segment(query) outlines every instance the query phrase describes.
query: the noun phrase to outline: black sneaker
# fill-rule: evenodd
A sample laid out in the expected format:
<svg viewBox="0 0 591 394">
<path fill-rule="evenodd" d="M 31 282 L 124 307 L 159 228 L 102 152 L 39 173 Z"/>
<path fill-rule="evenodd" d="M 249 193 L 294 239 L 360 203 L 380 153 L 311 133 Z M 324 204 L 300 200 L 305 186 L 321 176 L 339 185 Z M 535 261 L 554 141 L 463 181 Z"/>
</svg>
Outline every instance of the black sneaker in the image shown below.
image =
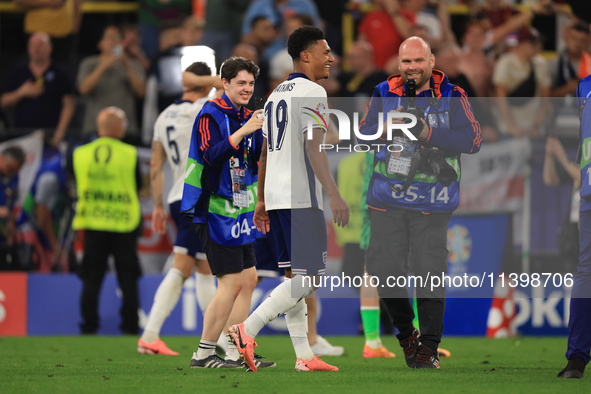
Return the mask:
<svg viewBox="0 0 591 394">
<path fill-rule="evenodd" d="M 410 337 L 403 340 L 399 340 L 399 343 L 405 355 L 406 362 L 409 368 L 413 368 L 417 355 L 419 342 L 418 341 L 418 330 L 415 329 Z"/>
<path fill-rule="evenodd" d="M 214 354 L 204 359 L 197 359 L 197 353 L 193 353 L 193 358 L 192 356 L 190 367 L 193 368 L 242 368 L 241 361 L 239 366 L 234 363 L 230 363 L 225 361 L 225 360 Z"/>
<path fill-rule="evenodd" d="M 579 357 L 574 357 L 568 361 L 567 365 L 556 377 L 563 378 L 583 378 L 585 367 L 585 363 L 583 359 Z"/>
<path fill-rule="evenodd" d="M 275 363 L 271 361 L 263 361 L 260 359 L 255 358 L 255 364 L 257 368 L 258 369 L 265 368 L 276 367 L 276 363 Z"/>
<path fill-rule="evenodd" d="M 414 365 L 414 369 L 427 369 L 436 368 L 436 369 L 440 368 L 439 356 L 437 351 L 429 348 L 421 344 L 418 349 L 418 351 Z"/>
<path fill-rule="evenodd" d="M 264 361 L 260 360 L 264 357 L 258 356 L 257 358 L 255 354 L 255 364 L 257 368 L 258 369 L 263 368 L 276 367 L 276 363 L 275 363 L 271 361 Z M 232 365 L 236 368 L 241 368 L 246 367 L 246 365 L 242 359 L 237 359 L 239 360 L 225 360 L 228 364 Z"/>
</svg>

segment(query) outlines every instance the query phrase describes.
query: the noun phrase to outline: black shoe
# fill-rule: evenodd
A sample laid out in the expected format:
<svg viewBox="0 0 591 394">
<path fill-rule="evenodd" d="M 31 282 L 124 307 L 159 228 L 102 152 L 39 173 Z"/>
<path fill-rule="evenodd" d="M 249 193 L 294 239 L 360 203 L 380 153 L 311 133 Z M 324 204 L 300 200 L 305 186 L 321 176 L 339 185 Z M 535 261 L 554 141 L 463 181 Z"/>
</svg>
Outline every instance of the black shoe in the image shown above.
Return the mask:
<svg viewBox="0 0 591 394">
<path fill-rule="evenodd" d="M 276 367 L 276 363 L 275 363 L 271 361 L 261 361 L 266 357 L 261 356 L 256 353 L 254 353 L 255 364 L 258 370 L 260 368 L 265 368 Z"/>
<path fill-rule="evenodd" d="M 265 357 L 263 357 L 255 354 L 255 366 L 259 369 L 272 367 L 276 367 L 276 363 L 275 363 L 271 361 L 264 361 L 260 360 Z M 228 364 L 232 365 L 236 368 L 240 368 L 247 367 L 243 360 L 241 359 L 237 359 L 239 360 L 225 360 Z"/>
<path fill-rule="evenodd" d="M 583 378 L 585 367 L 585 363 L 583 359 L 579 357 L 574 357 L 569 360 L 567 365 L 556 377 L 563 378 Z"/>
<path fill-rule="evenodd" d="M 414 329 L 412 335 L 405 339 L 399 341 L 400 346 L 401 346 L 404 353 L 407 365 L 411 368 L 414 368 L 415 361 L 417 357 L 419 343 L 418 340 L 418 330 Z"/>
<path fill-rule="evenodd" d="M 418 349 L 418 353 L 416 357 L 416 360 L 414 364 L 414 369 L 423 369 L 440 368 L 439 364 L 440 365 L 438 353 L 436 349 L 434 350 L 427 347 L 421 344 Z"/>
<path fill-rule="evenodd" d="M 193 368 L 242 368 L 241 361 L 237 364 L 234 362 L 231 363 L 226 361 L 215 354 L 208 357 L 204 359 L 197 359 L 197 353 L 193 353 L 193 356 L 191 360 L 190 367 Z"/>
</svg>

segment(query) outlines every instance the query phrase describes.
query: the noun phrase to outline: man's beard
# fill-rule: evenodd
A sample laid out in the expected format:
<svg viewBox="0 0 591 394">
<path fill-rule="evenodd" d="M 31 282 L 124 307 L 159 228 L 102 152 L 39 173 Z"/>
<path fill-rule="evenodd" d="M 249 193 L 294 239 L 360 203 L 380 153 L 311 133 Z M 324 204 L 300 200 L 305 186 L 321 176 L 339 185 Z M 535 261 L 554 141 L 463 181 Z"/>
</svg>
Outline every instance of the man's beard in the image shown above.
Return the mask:
<svg viewBox="0 0 591 394">
<path fill-rule="evenodd" d="M 412 76 L 412 77 L 405 74 L 403 80 L 404 78 L 405 83 L 410 79 L 414 79 L 415 81 L 417 91 L 421 89 L 424 85 L 430 81 L 430 79 L 431 75 L 430 74 L 427 78 L 425 72 L 421 73 L 422 74 Z"/>
</svg>

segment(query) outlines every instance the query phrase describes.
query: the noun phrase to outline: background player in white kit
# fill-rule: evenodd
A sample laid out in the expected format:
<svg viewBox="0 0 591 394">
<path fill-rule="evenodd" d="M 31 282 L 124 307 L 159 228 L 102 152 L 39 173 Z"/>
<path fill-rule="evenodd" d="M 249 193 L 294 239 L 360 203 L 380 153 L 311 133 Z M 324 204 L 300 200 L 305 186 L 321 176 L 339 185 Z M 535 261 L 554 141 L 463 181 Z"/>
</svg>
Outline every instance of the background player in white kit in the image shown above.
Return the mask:
<svg viewBox="0 0 591 394">
<path fill-rule="evenodd" d="M 200 309 L 204 312 L 216 290 L 215 281 L 196 233 L 191 228 L 191 219 L 180 214 L 180 209 L 188 154 L 194 121 L 206 101 L 211 86 L 188 89 L 179 100 L 165 109 L 158 117 L 154 127 L 151 164 L 151 183 L 154 206 L 152 217 L 152 230 L 159 234 L 166 234 L 167 216 L 163 201 L 164 176 L 163 171 L 164 164 L 167 159 L 174 173 L 174 182 L 167 199 L 172 217 L 177 227 L 177 235 L 174 247 L 174 264 L 158 287 L 145 329 L 138 343 L 138 352 L 144 354 L 177 355 L 179 354 L 169 349 L 159 336 L 162 325 L 177 303 L 185 280 L 192 275 L 194 266 L 196 269 L 196 294 Z M 196 75 L 211 76 L 211 69 L 203 62 L 194 62 L 185 71 Z M 226 341 L 222 338 L 218 344 L 227 346 Z"/>
<path fill-rule="evenodd" d="M 304 298 L 315 290 L 303 276 L 324 275 L 325 268 L 327 239 L 326 229 L 322 207 L 322 187 L 326 191 L 335 222 L 340 226 L 347 225 L 349 218 L 349 208 L 342 198 L 332 177 L 325 152 L 318 149 L 324 141 L 327 122 L 318 111 L 327 107 L 326 91 L 315 82 L 328 77 L 330 65 L 334 60 L 321 30 L 309 25 L 296 30 L 289 37 L 287 47 L 294 64 L 294 71 L 285 82 L 277 86 L 268 99 L 265 108 L 265 119 L 263 127 L 264 145 L 259 162 L 258 202 L 255 211 L 254 223 L 264 234 L 273 227 L 279 251 L 286 248 L 291 262 L 292 279 L 277 286 L 266 300 L 242 323 L 230 327 L 229 333 L 248 366 L 255 372 L 254 355 L 255 337 L 266 324 L 284 313 L 297 358 L 295 369 L 301 371 L 339 371 L 336 367 L 327 364 L 314 355 L 308 343 L 306 306 Z M 307 139 L 308 132 L 307 127 L 309 115 L 318 120 L 312 131 L 312 140 Z"/>
</svg>

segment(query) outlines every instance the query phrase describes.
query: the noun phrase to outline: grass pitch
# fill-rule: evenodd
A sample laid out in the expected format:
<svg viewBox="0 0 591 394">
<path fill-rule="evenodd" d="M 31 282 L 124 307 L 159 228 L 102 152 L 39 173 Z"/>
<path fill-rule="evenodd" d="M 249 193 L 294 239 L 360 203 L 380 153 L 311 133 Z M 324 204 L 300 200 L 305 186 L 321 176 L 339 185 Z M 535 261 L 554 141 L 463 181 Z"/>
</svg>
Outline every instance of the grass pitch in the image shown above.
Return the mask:
<svg viewBox="0 0 591 394">
<path fill-rule="evenodd" d="M 393 359 L 364 359 L 361 355 L 364 342 L 363 337 L 330 337 L 330 343 L 345 346 L 346 354 L 340 357 L 325 357 L 326 361 L 341 368 L 339 372 L 319 372 L 307 373 L 294 371 L 295 357 L 289 338 L 285 336 L 262 336 L 256 339 L 259 345 L 257 352 L 276 362 L 278 367 L 247 374 L 246 370 L 191 369 L 189 365 L 192 353 L 198 347 L 198 337 L 163 337 L 170 348 L 181 353 L 178 357 L 140 355 L 136 353 L 137 337 L 52 337 L 0 338 L 0 393 L 175 393 L 179 392 L 220 393 L 382 393 L 559 393 L 563 392 L 588 393 L 591 389 L 591 372 L 589 368 L 584 379 L 559 379 L 555 376 L 565 365 L 566 338 L 551 338 L 529 337 L 513 339 L 444 338 L 443 347 L 451 351 L 453 357 L 441 360 L 441 370 L 411 370 L 406 365 L 401 350 L 394 336 L 383 338 L 384 344 L 398 356 Z"/>
</svg>

